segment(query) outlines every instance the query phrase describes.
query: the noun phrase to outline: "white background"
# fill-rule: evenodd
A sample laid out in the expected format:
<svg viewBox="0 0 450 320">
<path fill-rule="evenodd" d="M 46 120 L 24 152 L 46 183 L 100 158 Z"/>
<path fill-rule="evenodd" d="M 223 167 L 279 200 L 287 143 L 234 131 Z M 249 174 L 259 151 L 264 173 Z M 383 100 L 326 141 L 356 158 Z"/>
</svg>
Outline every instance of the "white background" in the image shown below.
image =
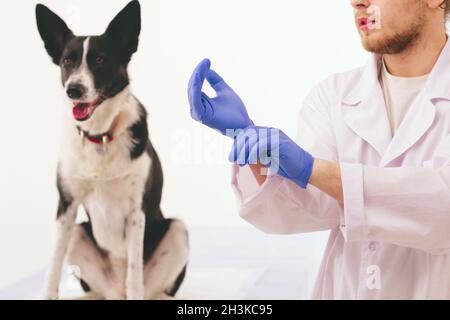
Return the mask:
<svg viewBox="0 0 450 320">
<path fill-rule="evenodd" d="M 209 57 L 213 62 L 213 66 L 242 97 L 255 123 L 282 128 L 288 134 L 295 136 L 297 115 L 303 98 L 316 83 L 332 73 L 344 71 L 364 64 L 368 56 L 361 47 L 353 21 L 352 9 L 348 0 L 301 1 L 297 0 L 141 0 L 143 20 L 140 47 L 130 66 L 133 91 L 148 109 L 151 138 L 162 160 L 165 177 L 163 209 L 167 216 L 181 216 L 191 226 L 224 226 L 247 227 L 238 215 L 234 196 L 230 184 L 230 167 L 226 160 L 230 142 L 216 133 L 195 123 L 190 119 L 186 91 L 187 83 L 193 69 L 202 58 Z M 36 1 L 4 2 L 0 14 L 1 45 L 0 54 L 1 121 L 0 130 L 0 288 L 47 264 L 54 236 L 53 224 L 57 203 L 55 176 L 60 136 L 60 110 L 64 108 L 58 68 L 50 62 L 36 28 L 34 10 Z M 41 1 L 63 17 L 75 33 L 81 35 L 102 33 L 109 22 L 128 1 L 124 0 Z"/>
</svg>

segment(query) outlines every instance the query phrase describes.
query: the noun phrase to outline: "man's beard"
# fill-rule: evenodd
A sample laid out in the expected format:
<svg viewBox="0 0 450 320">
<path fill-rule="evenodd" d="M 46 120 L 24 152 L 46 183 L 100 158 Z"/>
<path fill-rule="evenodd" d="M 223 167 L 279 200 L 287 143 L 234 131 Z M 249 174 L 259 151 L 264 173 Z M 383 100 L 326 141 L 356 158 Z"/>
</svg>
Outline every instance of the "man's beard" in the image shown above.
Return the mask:
<svg viewBox="0 0 450 320">
<path fill-rule="evenodd" d="M 363 39 L 363 45 L 366 50 L 370 52 L 382 55 L 385 54 L 398 54 L 403 52 L 414 46 L 414 44 L 421 34 L 424 25 L 423 20 L 425 19 L 421 18 L 416 20 L 416 23 L 412 24 L 409 29 L 403 32 L 388 36 L 384 39 L 376 43 L 368 41 Z"/>
</svg>

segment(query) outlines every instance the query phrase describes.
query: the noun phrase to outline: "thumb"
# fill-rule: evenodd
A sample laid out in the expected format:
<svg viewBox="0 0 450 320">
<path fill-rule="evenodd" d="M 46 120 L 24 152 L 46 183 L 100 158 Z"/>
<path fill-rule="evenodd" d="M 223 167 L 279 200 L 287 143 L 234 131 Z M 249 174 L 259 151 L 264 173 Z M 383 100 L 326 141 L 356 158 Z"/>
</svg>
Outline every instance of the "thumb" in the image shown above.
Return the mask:
<svg viewBox="0 0 450 320">
<path fill-rule="evenodd" d="M 224 80 L 218 73 L 211 69 L 210 69 L 206 75 L 206 78 L 209 83 L 213 89 L 217 92 L 218 92 L 222 90 L 230 88 L 229 87 Z"/>
</svg>

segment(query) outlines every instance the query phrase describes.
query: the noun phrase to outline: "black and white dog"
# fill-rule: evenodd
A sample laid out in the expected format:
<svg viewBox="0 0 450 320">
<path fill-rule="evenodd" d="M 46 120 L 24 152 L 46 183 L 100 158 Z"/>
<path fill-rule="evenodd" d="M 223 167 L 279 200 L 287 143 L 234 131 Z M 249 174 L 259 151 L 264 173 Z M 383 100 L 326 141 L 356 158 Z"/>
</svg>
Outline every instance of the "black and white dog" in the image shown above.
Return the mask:
<svg viewBox="0 0 450 320">
<path fill-rule="evenodd" d="M 103 35 L 83 37 L 75 36 L 63 20 L 43 5 L 36 5 L 37 25 L 47 51 L 54 63 L 60 67 L 63 87 L 67 94 L 67 106 L 64 111 L 63 144 L 58 166 L 57 185 L 60 197 L 57 215 L 57 241 L 45 288 L 45 299 L 58 299 L 59 284 L 65 257 L 70 265 L 78 267 L 82 287 L 87 293 L 85 298 L 126 299 L 161 299 L 173 297 L 184 279 L 188 257 L 188 234 L 185 224 L 179 220 L 164 219 L 160 207 L 163 179 L 160 161 L 149 139 L 145 109 L 130 91 L 127 67 L 132 56 L 137 49 L 141 25 L 139 1 L 131 1 L 112 21 Z M 90 220 L 81 224 L 76 224 L 77 208 L 83 206 Z"/>
</svg>

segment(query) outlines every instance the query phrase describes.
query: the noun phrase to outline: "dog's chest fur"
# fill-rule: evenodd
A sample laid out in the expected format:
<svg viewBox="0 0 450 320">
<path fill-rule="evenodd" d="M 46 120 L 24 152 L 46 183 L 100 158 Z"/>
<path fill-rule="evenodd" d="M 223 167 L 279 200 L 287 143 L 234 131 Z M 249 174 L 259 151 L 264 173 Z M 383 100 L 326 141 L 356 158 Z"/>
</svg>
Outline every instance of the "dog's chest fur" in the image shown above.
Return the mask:
<svg viewBox="0 0 450 320">
<path fill-rule="evenodd" d="M 84 199 L 83 204 L 89 214 L 95 238 L 99 246 L 107 251 L 115 258 L 127 258 L 127 221 L 140 199 L 136 199 L 136 195 L 141 194 L 143 186 L 138 186 L 136 182 L 138 177 L 131 175 L 125 177 L 107 181 L 100 181 L 88 182 L 85 186 L 87 189 L 87 194 Z"/>
<path fill-rule="evenodd" d="M 126 91 L 124 95 L 113 99 L 109 105 L 101 106 L 97 111 L 96 123 L 88 124 L 90 132 L 105 132 L 109 129 L 97 125 L 97 121 L 101 123 L 112 123 L 111 119 L 119 113 L 123 114 L 120 125 L 114 139 L 107 147 L 104 153 L 102 146 L 82 139 L 73 125 L 68 125 L 65 131 L 65 142 L 63 146 L 59 167 L 59 173 L 64 182 L 64 186 L 77 202 L 83 205 L 90 218 L 95 239 L 100 247 L 116 258 L 127 258 L 127 252 L 127 218 L 142 206 L 142 199 L 151 165 L 151 160 L 147 152 L 133 160 L 129 152 L 134 147 L 133 134 L 130 128 L 139 118 L 139 103 Z"/>
</svg>

